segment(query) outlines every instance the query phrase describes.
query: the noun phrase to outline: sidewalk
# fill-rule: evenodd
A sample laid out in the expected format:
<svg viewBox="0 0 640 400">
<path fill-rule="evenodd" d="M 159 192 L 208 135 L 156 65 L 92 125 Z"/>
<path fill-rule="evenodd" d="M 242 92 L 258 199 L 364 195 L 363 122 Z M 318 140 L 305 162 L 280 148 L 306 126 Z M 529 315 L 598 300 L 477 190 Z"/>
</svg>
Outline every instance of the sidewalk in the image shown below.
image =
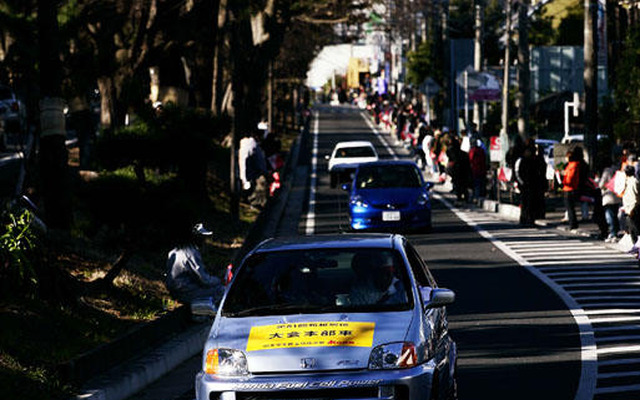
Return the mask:
<svg viewBox="0 0 640 400">
<path fill-rule="evenodd" d="M 567 222 L 562 220 L 564 217 L 565 209 L 562 197 L 555 195 L 546 197 L 545 203 L 546 209 L 545 218 L 535 221 L 536 225 L 541 227 L 558 229 L 568 235 L 589 238 L 597 241 L 600 232 L 596 224 L 591 220 L 584 221 L 579 218 L 579 228 L 572 233 Z M 520 209 L 519 205 L 504 203 L 494 200 L 488 199 L 484 199 L 480 206 L 471 204 L 465 206 L 465 208 L 483 210 L 488 212 L 497 213 L 501 218 L 511 221 L 518 222 L 520 217 Z M 453 204 L 456 196 L 451 191 L 452 187 L 449 179 L 445 183 L 435 185 L 433 190 L 441 196 L 443 196 Z M 615 243 L 605 243 L 609 247 L 615 248 L 619 250 Z M 580 215 L 580 210 L 578 205 L 576 209 L 577 214 Z"/>
</svg>

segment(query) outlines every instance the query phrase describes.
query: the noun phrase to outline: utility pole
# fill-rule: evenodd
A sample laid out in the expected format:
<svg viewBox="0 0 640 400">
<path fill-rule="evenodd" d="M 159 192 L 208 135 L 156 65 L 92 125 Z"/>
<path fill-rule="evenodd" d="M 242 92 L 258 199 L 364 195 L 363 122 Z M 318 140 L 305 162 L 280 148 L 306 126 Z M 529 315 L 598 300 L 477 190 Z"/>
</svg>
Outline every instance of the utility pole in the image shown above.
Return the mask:
<svg viewBox="0 0 640 400">
<path fill-rule="evenodd" d="M 519 89 L 517 94 L 518 114 L 518 119 L 517 123 L 519 136 L 525 141 L 529 136 L 529 118 L 530 96 L 530 77 L 528 27 L 529 23 L 527 13 L 529 8 L 530 0 L 520 0 L 518 7 L 518 83 Z"/>
<path fill-rule="evenodd" d="M 508 124 L 508 111 L 509 107 L 508 103 L 510 80 L 510 72 L 509 70 L 511 61 L 510 58 L 511 26 L 511 0 L 506 0 L 506 11 L 505 9 L 506 17 L 505 29 L 506 31 L 506 37 L 505 52 L 503 64 L 504 68 L 502 94 L 502 105 L 501 122 L 502 126 L 500 134 L 500 138 L 502 153 L 502 164 L 504 164 L 506 153 L 509 147 Z"/>
<path fill-rule="evenodd" d="M 595 167 L 596 156 L 597 152 L 598 98 L 597 75 L 597 9 L 598 5 L 597 0 L 584 0 L 584 6 L 585 10 L 584 19 L 584 72 L 583 76 L 584 80 L 585 100 L 585 144 L 592 169 Z"/>
<path fill-rule="evenodd" d="M 484 5 L 483 0 L 475 0 L 475 29 L 474 52 L 474 69 L 477 73 L 481 72 L 483 68 L 482 64 L 483 56 L 483 33 L 484 11 Z M 475 101 L 473 103 L 473 121 L 479 130 L 481 129 L 481 115 L 479 102 Z"/>
<path fill-rule="evenodd" d="M 445 96 L 445 100 L 444 104 L 449 104 L 449 113 L 448 117 L 450 130 L 454 128 L 457 117 L 457 111 L 453 103 L 454 99 L 452 93 L 454 85 L 452 81 L 453 77 L 453 66 L 451 62 L 451 51 L 449 37 L 449 0 L 442 0 L 441 5 L 441 26 L 442 32 L 441 37 L 443 49 L 443 57 L 444 61 L 443 65 L 444 69 L 443 85 L 443 89 Z"/>
</svg>

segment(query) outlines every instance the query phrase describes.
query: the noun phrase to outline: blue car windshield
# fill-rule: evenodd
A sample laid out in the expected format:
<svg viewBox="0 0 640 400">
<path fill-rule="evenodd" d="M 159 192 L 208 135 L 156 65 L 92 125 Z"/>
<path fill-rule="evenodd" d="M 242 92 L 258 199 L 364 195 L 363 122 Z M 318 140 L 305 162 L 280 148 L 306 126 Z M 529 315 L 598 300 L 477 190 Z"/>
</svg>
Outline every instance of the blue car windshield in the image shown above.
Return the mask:
<svg viewBox="0 0 640 400">
<path fill-rule="evenodd" d="M 271 252 L 256 254 L 250 257 L 239 270 L 222 305 L 222 315 L 227 316 L 275 315 L 303 313 L 358 312 L 393 311 L 406 310 L 413 306 L 410 283 L 404 261 L 396 250 L 368 248 L 369 249 L 319 249 Z"/>
<path fill-rule="evenodd" d="M 368 165 L 366 166 L 361 166 L 357 173 L 356 180 L 356 187 L 360 189 L 395 188 L 416 188 L 421 186 L 422 182 L 419 175 L 419 171 L 412 165 Z"/>
</svg>

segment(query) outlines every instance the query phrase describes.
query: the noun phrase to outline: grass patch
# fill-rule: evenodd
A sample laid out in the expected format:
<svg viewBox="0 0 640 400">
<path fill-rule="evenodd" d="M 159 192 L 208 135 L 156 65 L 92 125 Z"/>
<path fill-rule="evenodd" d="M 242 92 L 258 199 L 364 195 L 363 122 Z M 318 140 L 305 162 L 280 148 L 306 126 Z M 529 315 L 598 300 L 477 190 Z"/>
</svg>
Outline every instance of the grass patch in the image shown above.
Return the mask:
<svg viewBox="0 0 640 400">
<path fill-rule="evenodd" d="M 0 299 L 0 399 L 67 399 L 76 388 L 71 384 L 60 379 L 58 373 L 60 366 L 89 351 L 156 319 L 179 306 L 169 295 L 164 285 L 166 256 L 170 248 L 170 232 L 153 232 L 155 225 L 139 231 L 147 235 L 166 236 L 163 240 L 150 240 L 137 250 L 109 289 L 91 292 L 64 304 L 53 304 L 37 299 Z M 96 221 L 91 217 L 94 198 L 83 193 L 75 197 L 75 225 L 70 233 L 58 233 L 49 238 L 52 244 L 47 261 L 66 273 L 82 286 L 105 276 L 118 256 L 121 231 L 118 227 L 108 226 L 108 217 L 103 221 Z M 258 215 L 248 204 L 241 203 L 239 221 L 230 216 L 228 185 L 229 158 L 228 149 L 216 148 L 208 168 L 207 183 L 208 199 L 202 219 L 214 233 L 207 241 L 203 251 L 203 258 L 210 271 L 222 277 Z M 171 199 L 171 185 L 166 185 L 175 177 L 170 173 L 147 169 L 148 183 L 159 188 L 155 195 Z M 129 168 L 110 173 L 115 179 L 132 179 L 136 176 Z M 294 132 L 281 138 L 287 149 L 298 133 Z M 117 207 L 126 206 L 126 201 L 117 205 L 106 203 L 104 207 L 113 207 L 109 212 L 121 212 Z M 70 160 L 73 167 L 77 167 L 77 155 L 72 148 Z M 122 190 L 117 182 L 113 188 Z"/>
</svg>

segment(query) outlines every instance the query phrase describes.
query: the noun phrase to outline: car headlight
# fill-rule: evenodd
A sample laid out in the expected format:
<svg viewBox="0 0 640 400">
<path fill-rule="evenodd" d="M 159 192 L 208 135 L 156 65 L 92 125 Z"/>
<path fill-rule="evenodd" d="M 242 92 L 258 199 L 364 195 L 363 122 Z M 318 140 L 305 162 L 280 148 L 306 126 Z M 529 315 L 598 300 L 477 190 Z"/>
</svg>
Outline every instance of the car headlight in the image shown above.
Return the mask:
<svg viewBox="0 0 640 400">
<path fill-rule="evenodd" d="M 355 195 L 357 196 L 353 196 L 351 200 L 351 204 L 357 207 L 361 207 L 366 208 L 369 206 L 364 199 L 359 195 Z"/>
<path fill-rule="evenodd" d="M 245 354 L 239 350 L 221 348 L 219 349 L 211 349 L 207 351 L 206 356 L 204 372 L 208 374 L 231 376 L 244 375 L 248 374 L 247 360 Z"/>
<path fill-rule="evenodd" d="M 425 193 L 423 193 L 419 195 L 417 201 L 416 201 L 418 205 L 423 206 L 427 204 L 429 200 L 429 198 L 427 194 Z"/>
<path fill-rule="evenodd" d="M 380 369 L 398 369 L 411 368 L 417 366 L 417 356 L 415 346 L 412 342 L 396 342 L 378 346 L 371 351 L 369 362 L 369 369 L 379 370 Z"/>
</svg>

